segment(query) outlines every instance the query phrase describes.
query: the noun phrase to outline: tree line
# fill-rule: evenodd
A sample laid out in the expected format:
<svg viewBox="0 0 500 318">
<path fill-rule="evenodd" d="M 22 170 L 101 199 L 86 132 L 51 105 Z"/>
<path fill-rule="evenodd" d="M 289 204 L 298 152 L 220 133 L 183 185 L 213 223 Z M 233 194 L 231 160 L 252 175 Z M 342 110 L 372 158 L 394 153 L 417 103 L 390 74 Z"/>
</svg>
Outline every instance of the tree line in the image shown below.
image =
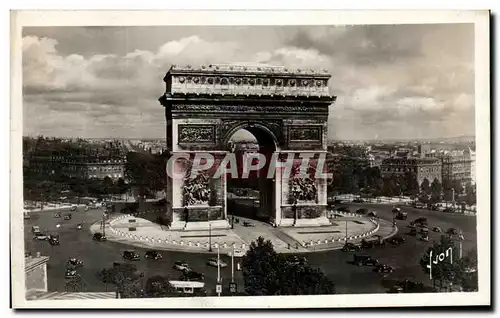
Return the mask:
<svg viewBox="0 0 500 318">
<path fill-rule="evenodd" d="M 420 185 L 414 173 L 410 172 L 406 172 L 403 174 L 386 177 L 382 177 L 379 167 L 371 167 L 365 168 L 360 165 L 352 164 L 354 165 L 346 165 L 333 172 L 333 178 L 328 189 L 330 194 L 359 194 L 368 197 L 388 196 L 390 197 L 403 195 L 412 197 L 426 203 L 436 203 L 442 201 L 451 201 L 454 191 L 455 195 L 455 201 L 459 199 L 471 205 L 476 203 L 476 190 L 474 186 L 469 183 L 464 187 L 460 181 L 446 181 L 442 183 L 437 179 L 432 180 L 424 179 Z"/>
</svg>

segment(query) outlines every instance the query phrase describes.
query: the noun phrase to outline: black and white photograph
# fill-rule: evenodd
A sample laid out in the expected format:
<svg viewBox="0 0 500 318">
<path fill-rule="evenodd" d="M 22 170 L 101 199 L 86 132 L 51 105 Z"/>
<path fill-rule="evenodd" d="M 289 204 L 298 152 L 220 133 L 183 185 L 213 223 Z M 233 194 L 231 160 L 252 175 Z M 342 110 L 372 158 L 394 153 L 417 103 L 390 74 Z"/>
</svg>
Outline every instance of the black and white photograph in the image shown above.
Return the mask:
<svg viewBox="0 0 500 318">
<path fill-rule="evenodd" d="M 489 11 L 440 12 L 386 13 L 367 12 L 343 17 L 340 12 L 329 12 L 336 20 L 311 12 L 282 14 L 269 12 L 201 12 L 198 19 L 185 12 L 136 13 L 127 20 L 127 10 L 115 14 L 115 20 L 106 20 L 104 14 L 78 14 L 26 12 L 12 14 L 13 85 L 11 150 L 11 241 L 14 308 L 57 308 L 60 300 L 73 308 L 91 307 L 182 308 L 271 308 L 438 306 L 490 305 L 490 218 Z M 302 296 L 294 301 L 286 296 Z"/>
</svg>

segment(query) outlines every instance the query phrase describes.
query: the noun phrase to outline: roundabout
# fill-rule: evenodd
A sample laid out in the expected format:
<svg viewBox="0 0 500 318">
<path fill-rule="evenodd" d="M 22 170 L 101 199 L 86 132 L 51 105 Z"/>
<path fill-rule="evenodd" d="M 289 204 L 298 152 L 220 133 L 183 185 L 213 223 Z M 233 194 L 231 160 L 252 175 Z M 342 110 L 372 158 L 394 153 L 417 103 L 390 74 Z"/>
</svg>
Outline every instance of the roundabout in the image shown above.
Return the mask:
<svg viewBox="0 0 500 318">
<path fill-rule="evenodd" d="M 233 229 L 222 229 L 187 231 L 173 231 L 145 218 L 148 212 L 133 215 L 129 214 L 115 215 L 107 222 L 104 230 L 108 240 L 139 247 L 143 247 L 152 249 L 182 251 L 196 253 L 216 253 L 217 248 L 223 253 L 228 253 L 234 248 L 245 253 L 248 246 L 260 236 L 272 242 L 276 251 L 280 253 L 306 253 L 321 250 L 332 250 L 341 248 L 347 239 L 350 242 L 357 242 L 377 233 L 381 227 L 387 232 L 391 232 L 386 222 L 353 214 L 337 214 L 335 219 L 332 219 L 329 226 L 311 227 L 287 227 L 275 228 L 266 223 L 238 217 L 238 222 L 234 224 Z M 91 226 L 91 233 L 102 232 L 102 222 L 97 222 Z"/>
</svg>

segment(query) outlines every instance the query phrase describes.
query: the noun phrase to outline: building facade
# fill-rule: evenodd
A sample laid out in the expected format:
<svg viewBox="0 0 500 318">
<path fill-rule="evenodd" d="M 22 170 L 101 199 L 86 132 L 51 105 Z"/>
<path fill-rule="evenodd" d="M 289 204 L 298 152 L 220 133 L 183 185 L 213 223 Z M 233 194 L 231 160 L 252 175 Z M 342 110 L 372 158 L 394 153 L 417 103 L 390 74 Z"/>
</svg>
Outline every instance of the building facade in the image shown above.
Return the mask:
<svg viewBox="0 0 500 318">
<path fill-rule="evenodd" d="M 461 182 L 463 186 L 472 181 L 472 161 L 471 154 L 466 151 L 434 151 L 426 154 L 426 158 L 436 158 L 441 160 L 442 166 L 442 178 L 443 182 L 448 184 L 452 182 L 457 181 Z"/>
<path fill-rule="evenodd" d="M 440 182 L 442 182 L 442 165 L 440 159 L 430 158 L 389 158 L 382 161 L 381 172 L 382 177 L 393 177 L 399 175 L 403 176 L 408 173 L 414 174 L 420 186 L 426 178 L 431 184 L 435 178 Z"/>
</svg>

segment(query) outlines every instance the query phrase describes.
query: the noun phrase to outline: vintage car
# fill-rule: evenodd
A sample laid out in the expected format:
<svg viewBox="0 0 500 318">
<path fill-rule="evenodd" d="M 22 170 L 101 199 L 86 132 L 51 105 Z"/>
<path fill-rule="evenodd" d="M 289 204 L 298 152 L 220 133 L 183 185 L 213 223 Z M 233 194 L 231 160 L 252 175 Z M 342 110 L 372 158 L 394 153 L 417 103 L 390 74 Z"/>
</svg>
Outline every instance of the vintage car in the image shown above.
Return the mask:
<svg viewBox="0 0 500 318">
<path fill-rule="evenodd" d="M 377 266 L 379 263 L 379 261 L 375 259 L 368 255 L 359 255 L 355 254 L 353 258 L 353 262 L 355 265 L 362 266 Z"/>
<path fill-rule="evenodd" d="M 93 235 L 93 240 L 99 241 L 103 242 L 101 241 L 106 241 L 107 239 L 103 234 L 98 232 Z"/>
<path fill-rule="evenodd" d="M 395 245 L 399 245 L 406 242 L 406 239 L 403 237 L 399 236 L 395 236 L 393 237 L 389 239 L 388 239 L 391 244 Z"/>
<path fill-rule="evenodd" d="M 49 236 L 48 240 L 49 244 L 53 246 L 57 246 L 60 245 L 60 241 L 58 236 Z"/>
<path fill-rule="evenodd" d="M 34 238 L 36 240 L 47 240 L 49 239 L 49 235 L 42 233 L 35 233 Z"/>
<path fill-rule="evenodd" d="M 160 252 L 156 251 L 147 251 L 144 257 L 147 259 L 159 260 L 162 259 L 162 254 Z"/>
<path fill-rule="evenodd" d="M 67 269 L 65 273 L 65 278 L 67 279 L 71 279 L 77 277 L 77 273 L 76 270 L 68 269 Z"/>
<path fill-rule="evenodd" d="M 75 268 L 82 267 L 84 264 L 84 262 L 75 258 L 70 258 L 67 262 L 67 267 L 75 269 Z"/>
<path fill-rule="evenodd" d="M 224 268 L 228 266 L 227 265 L 226 263 L 222 261 L 217 259 L 218 258 L 212 258 L 206 263 L 210 266 L 216 267 L 219 266 L 220 268 Z"/>
<path fill-rule="evenodd" d="M 390 266 L 385 264 L 378 264 L 374 269 L 375 272 L 382 273 L 392 273 L 394 271 L 393 267 Z"/>
<path fill-rule="evenodd" d="M 173 266 L 174 269 L 181 271 L 191 271 L 191 270 L 187 262 L 183 261 L 176 261 Z"/>
<path fill-rule="evenodd" d="M 346 242 L 342 248 L 342 251 L 345 252 L 357 251 L 361 251 L 361 246 L 357 245 L 353 243 L 347 242 L 347 244 Z"/>
<path fill-rule="evenodd" d="M 124 259 L 129 260 L 135 261 L 140 259 L 140 255 L 137 253 L 133 251 L 124 251 L 122 256 L 123 256 Z"/>
</svg>

